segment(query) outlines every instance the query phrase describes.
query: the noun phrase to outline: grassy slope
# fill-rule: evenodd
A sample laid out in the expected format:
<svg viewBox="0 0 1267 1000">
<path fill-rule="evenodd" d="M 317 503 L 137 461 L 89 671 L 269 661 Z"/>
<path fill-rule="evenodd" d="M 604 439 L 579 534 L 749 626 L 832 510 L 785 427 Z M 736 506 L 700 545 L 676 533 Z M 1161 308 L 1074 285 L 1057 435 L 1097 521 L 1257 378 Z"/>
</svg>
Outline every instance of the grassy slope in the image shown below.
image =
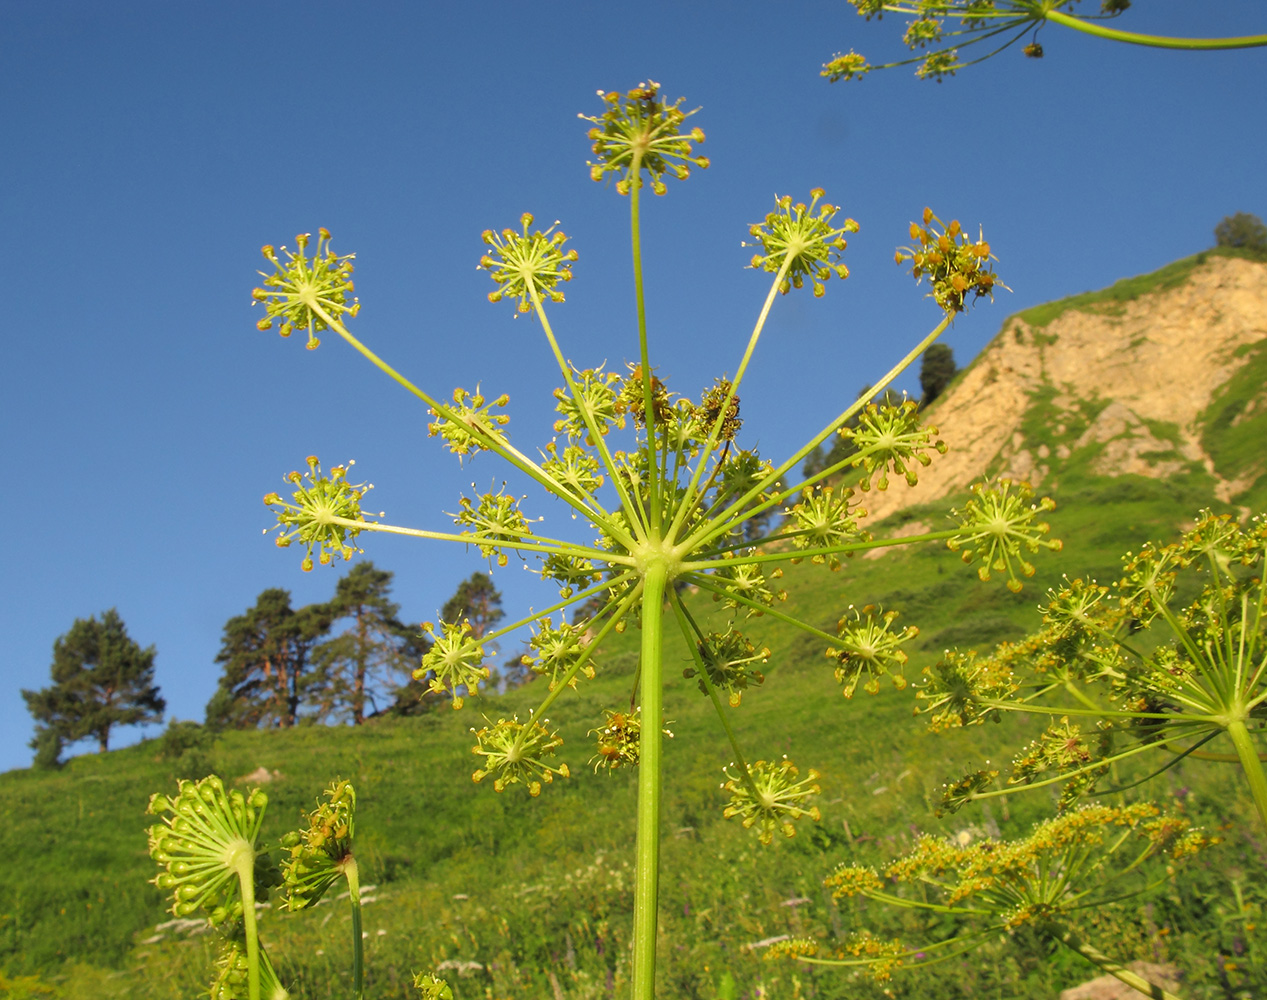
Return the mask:
<svg viewBox="0 0 1267 1000">
<path fill-rule="evenodd" d="M 542 693 L 539 685 L 421 718 L 351 728 L 227 733 L 210 761 L 223 776 L 244 775 L 263 765 L 283 775 L 271 785 L 266 837 L 280 836 L 335 774 L 354 779 L 361 799 L 357 831 L 378 901 L 366 908 L 374 996 L 407 996 L 409 972 L 447 959 L 479 962 L 497 972 L 454 979 L 460 996 L 541 995 L 558 981 L 567 996 L 605 996 L 623 985 L 634 801 L 631 775 L 593 776 L 585 764 L 600 708 L 627 704 L 633 674 L 635 634 L 608 642 L 598 678 L 561 699 L 550 716 L 562 730 L 574 778 L 548 788 L 538 800 L 471 784 L 470 727 L 485 715 L 526 714 Z M 752 835 L 721 819 L 720 770 L 731 754 L 706 698 L 675 672 L 687 659 L 678 639 L 670 639 L 667 711 L 675 737 L 668 747 L 663 924 L 665 996 L 739 997 L 760 982 L 775 992 L 879 997 L 878 988 L 844 975 L 764 965 L 744 945 L 779 933 L 838 932 L 855 918 L 825 901 L 820 879 L 842 858 L 881 859 L 911 840 L 912 830 L 1001 825 L 1013 833 L 1050 808 L 1046 795 L 1013 796 L 1005 807 L 935 820 L 928 810 L 941 782 L 990 757 L 998 761 L 1033 733 L 1012 723 L 933 737 L 911 718 L 912 691 L 842 699 L 820 645 L 766 617 L 742 627 L 772 650 L 767 683 L 731 715 L 749 757 L 788 755 L 823 772 L 823 821 L 785 843 L 762 851 Z M 8 980 L 9 996 L 190 997 L 205 980 L 205 939 L 150 932 L 165 917 L 145 847 L 145 801 L 178 777 L 149 744 L 76 759 L 59 773 L 11 772 L 0 776 L 6 811 L 0 847 L 12 863 L 0 869 L 0 971 L 34 976 L 25 989 Z M 1209 476 L 1194 470 L 1172 481 L 1088 476 L 1077 471 L 1087 456 L 1074 455 L 1059 476 L 1052 527 L 1066 549 L 1039 560 L 1039 576 L 1015 596 L 997 580 L 985 585 L 941 547 L 927 544 L 849 563 L 837 574 L 805 564 L 787 571 L 788 611 L 829 630 L 849 604 L 880 603 L 922 629 L 912 646 L 911 677 L 947 646 L 984 646 L 1033 628 L 1041 594 L 1063 574 L 1112 577 L 1122 552 L 1148 538 L 1170 538 L 1200 506 L 1211 506 Z M 1106 927 L 1122 955 L 1149 955 L 1168 947 L 1198 983 L 1217 979 L 1209 942 L 1229 925 L 1217 912 L 1239 867 L 1261 870 L 1262 848 L 1237 841 L 1214 869 L 1207 866 L 1132 917 Z M 1056 956 L 1049 962 L 1003 949 L 945 975 L 910 973 L 893 982 L 898 995 L 1049 997 L 1088 970 Z M 345 914 L 325 905 L 312 914 L 267 919 L 265 939 L 304 997 L 342 996 Z M 1205 442 L 1221 473 L 1256 471 L 1264 410 L 1253 403 L 1263 384 L 1267 352 L 1260 351 L 1211 405 Z M 1235 772 L 1195 766 L 1168 776 L 1198 815 L 1241 826 Z M 908 509 L 896 517 L 942 526 L 947 505 Z M 885 913 L 864 915 L 879 930 L 911 932 Z M 1037 398 L 1027 430 L 1037 440 L 1047 426 Z M 1241 501 L 1267 502 L 1262 475 Z M 1148 935 L 1163 924 L 1174 932 L 1163 947 Z M 701 615 L 717 615 L 711 601 L 695 598 Z"/>
<path fill-rule="evenodd" d="M 632 833 L 630 775 L 593 776 L 583 764 L 598 708 L 627 702 L 633 662 L 631 633 L 611 643 L 599 678 L 561 700 L 551 715 L 566 736 L 574 779 L 548 788 L 539 800 L 472 785 L 469 727 L 483 714 L 525 713 L 541 693 L 534 685 L 464 710 L 352 729 L 227 733 L 213 753 L 217 772 L 239 776 L 265 765 L 285 776 L 270 786 L 268 836 L 277 837 L 334 774 L 354 778 L 361 795 L 361 849 L 383 901 L 368 910 L 380 996 L 403 995 L 408 970 L 454 957 L 518 969 L 516 983 L 530 989 L 546 968 L 571 977 L 568 993 L 583 986 L 557 944 L 572 939 L 582 972 L 604 962 L 592 944 L 595 924 L 607 920 L 605 955 L 619 955 Z M 760 967 L 741 944 L 842 919 L 824 904 L 818 881 L 836 862 L 862 848 L 850 838 L 909 839 L 909 826 L 958 828 L 983 821 L 981 814 L 934 821 L 927 808 L 942 781 L 1024 739 L 1005 725 L 933 738 L 911 717 L 911 692 L 841 698 L 819 647 L 766 618 L 749 631 L 773 650 L 767 685 L 748 694 L 733 719 L 751 757 L 785 754 L 824 773 L 824 823 L 788 844 L 762 853 L 752 835 L 720 821 L 719 771 L 731 755 L 706 699 L 670 669 L 672 731 L 667 774 L 666 922 L 697 929 L 686 954 L 669 950 L 666 975 L 683 977 L 682 995 L 716 995 L 699 977 L 789 976 Z M 97 996 L 187 996 L 203 975 L 202 942 L 163 941 L 131 950 L 136 935 L 165 918 L 145 851 L 143 807 L 149 792 L 172 785 L 172 771 L 145 745 L 75 760 L 61 773 L 12 772 L 0 777 L 9 816 L 0 844 L 23 864 L 0 874 L 4 964 L 10 972 L 45 970 L 53 982 L 64 960 L 136 970 L 114 981 L 81 971 L 66 982 Z M 921 626 L 912 675 L 943 646 L 982 644 L 1020 632 L 1035 621 L 1034 604 L 1061 572 L 1111 574 L 1116 549 L 1170 533 L 1197 499 L 1151 480 L 1090 483 L 1051 516 L 1056 533 L 1070 540 L 1063 552 L 1042 561 L 1039 577 L 1018 596 L 995 581 L 983 585 L 953 555 L 931 545 L 849 564 L 836 575 L 811 565 L 792 568 L 784 579 L 792 606 L 808 620 L 829 626 L 849 603 L 881 602 Z M 306 915 L 274 921 L 278 958 L 310 984 L 337 973 L 336 960 L 304 953 L 321 946 L 337 957 L 343 944 Z M 1037 997 L 1084 975 L 1077 966 L 1011 968 L 1009 981 L 1030 976 Z M 1014 801 L 1014 826 L 1049 807 L 1038 794 Z M 580 924 L 549 901 L 551 883 L 577 900 Z M 685 650 L 670 644 L 670 663 L 684 663 Z M 804 896 L 813 902 L 789 908 L 779 903 Z M 314 985 L 303 996 L 333 996 Z M 613 984 L 623 969 L 612 959 Z"/>
</svg>

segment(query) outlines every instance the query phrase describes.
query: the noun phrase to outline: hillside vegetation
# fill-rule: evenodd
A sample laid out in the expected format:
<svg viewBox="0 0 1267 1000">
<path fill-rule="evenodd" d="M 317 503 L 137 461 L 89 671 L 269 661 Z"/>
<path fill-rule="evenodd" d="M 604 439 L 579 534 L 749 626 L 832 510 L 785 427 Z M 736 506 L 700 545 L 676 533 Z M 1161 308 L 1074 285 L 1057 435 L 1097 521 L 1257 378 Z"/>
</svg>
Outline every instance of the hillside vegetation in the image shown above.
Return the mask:
<svg viewBox="0 0 1267 1000">
<path fill-rule="evenodd" d="M 1065 550 L 1039 560 L 1037 576 L 1015 595 L 997 579 L 986 584 L 941 545 L 927 544 L 851 561 L 834 575 L 809 564 L 792 567 L 782 580 L 798 617 L 831 630 L 849 605 L 880 604 L 920 628 L 906 673 L 912 681 L 949 646 L 984 648 L 1035 629 L 1042 596 L 1064 574 L 1113 578 L 1122 553 L 1148 539 L 1169 540 L 1203 507 L 1232 511 L 1267 507 L 1267 472 L 1263 464 L 1267 265 L 1214 254 L 1114 301 L 1113 316 L 1078 304 L 1017 315 L 929 414 L 954 450 L 928 471 L 929 490 L 893 485 L 877 507 L 898 525 L 938 527 L 972 475 L 984 472 L 1030 474 L 1059 504 L 1049 519 Z M 459 997 L 606 998 L 627 992 L 634 788 L 632 773 L 596 774 L 587 764 L 601 708 L 628 705 L 636 664 L 634 629 L 605 643 L 596 677 L 560 700 L 552 712 L 572 774 L 535 798 L 472 783 L 471 726 L 529 709 L 540 697 L 535 685 L 410 719 L 383 720 L 367 726 L 224 732 L 204 764 L 230 780 L 268 769 L 266 837 L 276 840 L 336 775 L 353 780 L 359 794 L 358 835 L 364 867 L 370 997 L 409 997 L 411 971 L 439 967 Z M 1022 720 L 934 735 L 913 715 L 914 689 L 843 698 L 820 646 L 767 616 L 744 626 L 751 639 L 771 649 L 765 680 L 732 715 L 740 741 L 751 757 L 789 757 L 822 773 L 821 823 L 801 822 L 796 837 L 762 848 L 752 833 L 723 818 L 719 785 L 730 751 L 695 680 L 682 679 L 666 695 L 668 729 L 661 947 L 665 997 L 1053 997 L 1094 973 L 1077 959 L 999 941 L 969 959 L 877 984 L 864 976 L 762 961 L 765 941 L 784 935 L 838 935 L 857 925 L 888 936 L 919 929 L 915 917 L 833 905 L 821 881 L 842 859 L 876 863 L 911 846 L 918 831 L 1018 834 L 1052 811 L 1053 797 L 1037 790 L 939 819 L 932 814 L 942 783 L 989 759 L 1006 759 L 1037 732 Z M 0 776 L 7 816 L 0 832 L 0 996 L 161 999 L 196 996 L 207 980 L 210 940 L 165 915 L 145 843 L 147 797 L 187 776 L 147 744 L 74 759 L 59 772 L 14 771 Z M 1228 840 L 1154 895 L 1093 918 L 1118 958 L 1173 962 L 1185 975 L 1184 996 L 1241 996 L 1267 987 L 1260 956 L 1267 953 L 1265 854 L 1233 766 L 1192 761 L 1125 798 L 1163 798 Z M 345 911 L 324 903 L 306 914 L 264 916 L 261 933 L 298 998 L 346 997 L 349 989 Z M 1149 383 L 1152 374 L 1111 381 L 1145 356 L 1165 365 L 1180 314 L 1188 317 L 1188 364 L 1201 392 Z M 691 607 L 720 626 L 721 612 L 700 594 Z M 666 656 L 686 666 L 687 655 L 669 630 Z M 1161 420 L 1149 400 L 1173 396 Z M 1108 328 L 1133 347 L 1103 343 Z"/>
</svg>

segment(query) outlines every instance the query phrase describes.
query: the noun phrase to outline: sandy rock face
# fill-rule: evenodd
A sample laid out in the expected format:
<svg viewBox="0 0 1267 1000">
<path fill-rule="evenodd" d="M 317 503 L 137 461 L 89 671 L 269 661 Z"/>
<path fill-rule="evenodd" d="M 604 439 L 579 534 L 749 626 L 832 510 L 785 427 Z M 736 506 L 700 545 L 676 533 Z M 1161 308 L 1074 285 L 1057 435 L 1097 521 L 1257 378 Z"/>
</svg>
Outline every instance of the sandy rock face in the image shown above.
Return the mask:
<svg viewBox="0 0 1267 1000">
<path fill-rule="evenodd" d="M 1238 348 L 1267 339 L 1267 267 L 1238 258 L 1210 257 L 1182 285 L 1119 305 L 1093 305 L 1084 310 L 1069 309 L 1043 327 L 1034 327 L 1012 316 L 957 383 L 927 411 L 927 422 L 936 426 L 951 450 L 920 473 L 920 488 L 908 491 L 902 483 L 866 497 L 871 524 L 913 502 L 923 503 L 959 490 L 988 472 L 1040 485 L 1070 452 L 1068 445 L 1031 447 L 1021 426 L 1035 398 L 1051 397 L 1045 406 L 1057 437 L 1092 417 L 1072 449 L 1096 442 L 1105 445 L 1093 464 L 1093 471 L 1111 475 L 1133 473 L 1162 478 L 1181 470 L 1186 462 L 1199 461 L 1212 471 L 1212 463 L 1201 447 L 1199 418 L 1217 391 L 1247 359 L 1234 356 Z M 1177 440 L 1157 436 L 1157 424 L 1178 426 Z M 1221 484 L 1230 496 L 1237 484 Z"/>
</svg>

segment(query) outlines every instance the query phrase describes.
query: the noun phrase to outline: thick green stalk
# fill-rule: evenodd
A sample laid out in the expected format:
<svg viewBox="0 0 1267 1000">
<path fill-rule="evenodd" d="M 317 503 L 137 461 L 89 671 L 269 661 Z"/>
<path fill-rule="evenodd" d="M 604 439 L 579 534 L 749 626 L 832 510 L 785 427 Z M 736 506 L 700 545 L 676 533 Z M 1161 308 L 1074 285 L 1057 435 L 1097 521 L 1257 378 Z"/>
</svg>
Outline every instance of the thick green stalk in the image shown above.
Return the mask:
<svg viewBox="0 0 1267 1000">
<path fill-rule="evenodd" d="M 1186 50 L 1223 50 L 1267 46 L 1267 34 L 1259 35 L 1209 39 L 1197 38 L 1183 38 L 1133 33 L 1110 28 L 1054 10 L 1047 10 L 1044 16 L 1048 20 L 1091 35 L 1119 42 L 1152 47 Z"/>
<path fill-rule="evenodd" d="M 1256 807 L 1265 829 L 1267 829 L 1267 777 L 1250 733 L 1243 720 L 1237 719 L 1227 725 L 1226 730 L 1233 742 L 1243 770 L 1249 783 Z"/>
<path fill-rule="evenodd" d="M 1156 1000 L 1181 1000 L 1181 998 L 1124 967 L 1082 940 L 1071 930 L 1062 933 L 1058 932 L 1053 935 L 1057 941 L 1082 956 L 1105 972 L 1143 994 Z"/>
<path fill-rule="evenodd" d="M 667 579 L 667 566 L 659 558 L 648 567 L 643 581 L 641 654 L 640 658 L 642 723 L 639 744 L 639 763 L 633 943 L 632 1000 L 655 1000 L 656 942 L 658 919 L 659 824 L 662 771 L 663 680 L 662 675 L 662 607 Z"/>
<path fill-rule="evenodd" d="M 354 857 L 349 854 L 342 862 L 341 867 L 348 884 L 352 915 L 353 963 L 354 1000 L 363 1000 L 363 936 L 358 865 Z"/>
<path fill-rule="evenodd" d="M 243 910 L 243 926 L 246 943 L 248 970 L 248 1000 L 260 1000 L 260 957 L 255 908 L 254 877 L 255 853 L 253 846 L 243 838 L 231 850 L 231 865 L 238 876 Z"/>
</svg>

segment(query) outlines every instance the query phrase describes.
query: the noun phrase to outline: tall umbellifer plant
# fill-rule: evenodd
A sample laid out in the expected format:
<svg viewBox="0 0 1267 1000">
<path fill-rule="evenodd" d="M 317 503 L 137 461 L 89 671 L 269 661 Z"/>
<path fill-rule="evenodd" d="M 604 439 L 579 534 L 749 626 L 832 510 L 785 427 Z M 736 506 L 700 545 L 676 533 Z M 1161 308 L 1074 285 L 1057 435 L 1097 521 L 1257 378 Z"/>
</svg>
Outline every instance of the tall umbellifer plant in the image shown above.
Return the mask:
<svg viewBox="0 0 1267 1000">
<path fill-rule="evenodd" d="M 306 332 L 310 349 L 322 331 L 333 331 L 430 408 L 430 431 L 459 457 L 489 451 L 538 484 L 592 527 L 593 542 L 547 535 L 505 490 L 460 498 L 450 531 L 398 527 L 369 518 L 361 507 L 366 487 L 350 483 L 344 466 L 323 471 L 315 456 L 290 476 L 290 500 L 274 492 L 264 497 L 281 525 L 277 543 L 304 547 L 304 568 L 351 556 L 365 531 L 476 545 L 484 557 L 504 565 L 511 554 L 537 560 L 542 576 L 558 585 L 561 597 L 548 608 L 481 636 L 462 620 L 426 625 L 432 644 L 416 675 L 452 695 L 455 708 L 490 675 L 483 658 L 489 642 L 531 625 L 529 662 L 549 689 L 529 717 L 491 720 L 476 731 L 477 782 L 488 779 L 498 792 L 519 784 L 533 796 L 570 771 L 546 714 L 555 700 L 595 670 L 594 655 L 608 635 L 632 622 L 641 628 L 640 664 L 627 710 L 607 710 L 597 728 L 599 765 L 638 767 L 633 996 L 654 996 L 666 609 L 691 650 L 699 688 L 711 699 L 733 748 L 726 811 L 767 841 L 805 815 L 815 816 L 816 775 L 784 759 L 752 759 L 740 749 L 727 716 L 745 688 L 762 681 L 757 666 L 767 655 L 737 627 L 761 613 L 808 630 L 831 652 L 843 690 L 877 690 L 883 675 L 902 687 L 903 643 L 916 629 L 895 627 L 893 613 L 869 607 L 843 616 L 835 634 L 809 626 L 780 609 L 780 564 L 808 559 L 833 570 L 852 552 L 898 541 L 873 538 L 862 526 L 857 496 L 840 478 L 851 473 L 862 490 L 887 488 L 891 475 L 916 483 L 918 469 L 945 448 L 909 402 L 879 406 L 871 402 L 977 298 L 990 295 L 997 282 L 989 245 L 925 210 L 896 259 L 930 282 L 941 320 L 866 394 L 777 465 L 741 443 L 740 391 L 777 296 L 808 285 L 816 297 L 848 273 L 840 257 L 857 225 L 815 189 L 806 204 L 782 196 L 762 222 L 751 227 L 752 269 L 770 275 L 768 292 L 732 378 L 718 378 L 695 400 L 673 394 L 652 365 L 643 293 L 642 196 L 646 188 L 664 195 L 666 176 L 681 179 L 709 162 L 695 151 L 704 133 L 686 125 L 691 115 L 650 81 L 624 93 L 600 93 L 603 112 L 590 118 L 591 176 L 629 199 L 638 335 L 636 360 L 624 372 L 573 366 L 556 338 L 546 307 L 560 302 L 578 256 L 562 231 L 536 229 L 529 213 L 513 228 L 486 231 L 480 264 L 496 285 L 489 298 L 535 316 L 559 370 L 557 434 L 536 460 L 510 442 L 505 397 L 457 388 L 447 400 L 422 390 L 363 345 L 346 325 L 359 311 L 352 284 L 353 257 L 333 253 L 328 231 L 298 237 L 296 250 L 263 248 L 271 269 L 253 295 L 267 310 L 259 328 Z M 1027 487 L 1004 482 L 982 485 L 950 529 L 904 538 L 905 545 L 943 539 L 987 579 L 997 571 L 1017 590 L 1031 553 L 1056 546 L 1040 516 L 1051 503 L 1032 503 Z M 783 481 L 813 449 L 838 433 L 852 438 L 855 451 L 792 489 Z M 674 585 L 686 583 L 716 597 L 733 615 L 724 631 L 705 629 Z M 750 526 L 771 523 L 770 511 L 784 517 L 754 538 Z M 591 613 L 569 623 L 564 614 L 572 605 Z"/>
<path fill-rule="evenodd" d="M 257 846 L 268 797 L 258 789 L 246 793 L 226 790 L 220 778 L 213 775 L 197 782 L 181 781 L 175 798 L 157 793 L 150 798 L 149 811 L 163 820 L 149 829 L 150 856 L 163 868 L 153 883 L 173 896 L 172 914 L 180 919 L 202 915 L 220 932 L 222 948 L 210 992 L 211 1000 L 284 1000 L 289 995 L 280 983 L 258 940 L 256 903 L 262 903 L 278 879 L 267 852 Z"/>
<path fill-rule="evenodd" d="M 1267 555 L 1267 521 L 1260 514 L 1243 525 L 1208 510 L 1173 544 L 1149 543 L 1123 557 L 1122 576 L 1110 586 L 1077 577 L 1048 592 L 1041 629 L 1021 641 L 1002 644 L 987 655 L 952 650 L 928 672 L 928 682 L 918 694 L 933 730 L 975 724 L 1004 712 L 1028 713 L 1049 720 L 1045 730 L 1012 761 L 1005 788 L 992 788 L 999 773 L 992 769 L 974 771 L 946 787 L 942 809 L 952 812 L 968 802 L 1031 789 L 1060 786 L 1064 806 L 1104 784 L 1112 765 L 1137 757 L 1157 762 L 1152 778 L 1187 758 L 1239 764 L 1263 830 L 1267 832 L 1267 782 L 1262 753 L 1267 724 L 1267 595 L 1262 578 Z"/>
</svg>

